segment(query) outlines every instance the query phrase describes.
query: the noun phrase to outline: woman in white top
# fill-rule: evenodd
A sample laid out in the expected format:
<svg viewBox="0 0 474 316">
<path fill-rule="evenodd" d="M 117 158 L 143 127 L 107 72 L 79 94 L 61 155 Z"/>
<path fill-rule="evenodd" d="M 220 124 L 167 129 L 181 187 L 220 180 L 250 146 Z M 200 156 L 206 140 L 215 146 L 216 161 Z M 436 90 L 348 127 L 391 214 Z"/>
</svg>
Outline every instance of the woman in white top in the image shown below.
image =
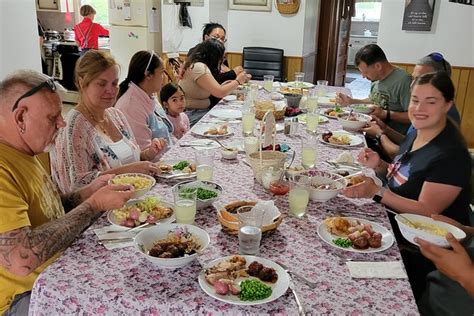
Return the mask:
<svg viewBox="0 0 474 316">
<path fill-rule="evenodd" d="M 154 140 L 145 150 L 140 150 L 129 124 L 120 110 L 113 108 L 118 91 L 118 65 L 110 54 L 99 51 L 91 50 L 79 59 L 75 69 L 75 79 L 80 95 L 80 102 L 75 108 L 69 112 L 66 119 L 67 127 L 61 130 L 56 140 L 55 148 L 51 155 L 52 175 L 60 190 L 65 193 L 88 184 L 100 174 L 142 173 L 151 175 L 159 173 L 159 169 L 151 162 L 166 144 L 159 140 Z"/>
</svg>

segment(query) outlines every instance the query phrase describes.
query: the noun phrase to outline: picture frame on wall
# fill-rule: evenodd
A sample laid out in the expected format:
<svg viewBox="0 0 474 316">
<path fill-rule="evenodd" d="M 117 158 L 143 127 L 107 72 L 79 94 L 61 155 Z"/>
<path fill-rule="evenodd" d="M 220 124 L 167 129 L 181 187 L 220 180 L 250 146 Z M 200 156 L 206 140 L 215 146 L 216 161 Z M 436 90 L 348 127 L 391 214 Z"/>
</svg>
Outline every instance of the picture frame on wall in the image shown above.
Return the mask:
<svg viewBox="0 0 474 316">
<path fill-rule="evenodd" d="M 229 9 L 232 10 L 258 11 L 265 11 L 270 12 L 272 8 L 272 1 L 274 0 L 229 0 Z"/>
</svg>

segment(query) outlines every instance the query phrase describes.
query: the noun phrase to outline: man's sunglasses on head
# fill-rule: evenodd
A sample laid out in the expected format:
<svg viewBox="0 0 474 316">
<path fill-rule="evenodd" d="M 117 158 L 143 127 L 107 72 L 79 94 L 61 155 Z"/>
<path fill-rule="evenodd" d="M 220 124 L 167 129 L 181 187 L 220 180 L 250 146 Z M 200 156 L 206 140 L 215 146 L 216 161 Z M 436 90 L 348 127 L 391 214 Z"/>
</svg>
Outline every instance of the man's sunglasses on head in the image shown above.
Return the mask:
<svg viewBox="0 0 474 316">
<path fill-rule="evenodd" d="M 12 112 L 17 108 L 20 101 L 25 98 L 29 97 L 33 95 L 39 91 L 44 88 L 47 88 L 52 92 L 56 91 L 57 88 L 52 78 L 50 78 L 38 85 L 32 88 L 24 94 L 18 98 L 14 105 L 12 109 Z"/>
</svg>

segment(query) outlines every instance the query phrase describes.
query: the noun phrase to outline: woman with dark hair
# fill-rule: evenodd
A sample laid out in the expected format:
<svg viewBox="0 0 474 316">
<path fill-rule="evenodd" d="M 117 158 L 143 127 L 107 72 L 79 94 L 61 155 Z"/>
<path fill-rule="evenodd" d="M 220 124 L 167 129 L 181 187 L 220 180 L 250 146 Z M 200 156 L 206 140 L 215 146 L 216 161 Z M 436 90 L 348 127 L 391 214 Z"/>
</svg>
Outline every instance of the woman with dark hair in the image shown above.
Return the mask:
<svg viewBox="0 0 474 316">
<path fill-rule="evenodd" d="M 374 169 L 378 176 L 386 179 L 387 187 L 378 187 L 371 177 L 363 177 L 363 182 L 345 189 L 343 192 L 346 196 L 354 198 L 371 198 L 401 213 L 410 213 L 428 216 L 442 214 L 465 225 L 469 224 L 470 200 L 471 159 L 462 135 L 455 124 L 446 117 L 453 103 L 455 89 L 449 76 L 444 72 L 424 74 L 417 78 L 413 85 L 408 113 L 411 122 L 416 130 L 408 135 L 400 146 L 399 153 L 390 164 L 382 160 L 376 152 L 366 148 L 359 153 L 358 159 L 361 164 Z M 435 268 L 430 262 L 422 257 L 418 249 L 411 248 L 399 233 L 397 224 L 392 223 L 398 243 L 403 245 L 402 254 L 415 297 L 419 296 L 424 284 L 424 276 Z"/>
<path fill-rule="evenodd" d="M 187 116 L 184 112 L 185 108 L 185 97 L 183 89 L 179 85 L 175 83 L 169 83 L 162 87 L 160 94 L 160 100 L 167 114 L 169 119 L 173 125 L 174 130 L 173 135 L 179 140 L 190 128 L 189 118 Z"/>
<path fill-rule="evenodd" d="M 160 91 L 163 79 L 164 66 L 159 57 L 152 51 L 139 51 L 132 56 L 129 67 L 126 79 L 121 83 L 117 102 L 114 106 L 122 111 L 126 118 L 132 129 L 138 144 L 141 149 L 147 148 L 154 141 L 159 141 L 163 148 L 166 148 L 166 143 L 172 144 L 172 139 L 173 125 L 168 119 L 166 114 L 155 95 Z M 163 151 L 155 158 L 162 155 Z"/>
<path fill-rule="evenodd" d="M 207 113 L 211 105 L 209 98 L 212 95 L 216 97 L 221 98 L 227 95 L 234 90 L 241 84 L 247 82 L 251 77 L 244 72 L 239 73 L 235 80 L 231 80 L 220 84 L 215 80 L 215 75 L 219 73 L 224 56 L 225 49 L 221 42 L 211 39 L 200 43 L 188 58 L 183 68 L 184 74 L 179 83 L 186 95 L 186 110 L 192 126 Z"/>
</svg>

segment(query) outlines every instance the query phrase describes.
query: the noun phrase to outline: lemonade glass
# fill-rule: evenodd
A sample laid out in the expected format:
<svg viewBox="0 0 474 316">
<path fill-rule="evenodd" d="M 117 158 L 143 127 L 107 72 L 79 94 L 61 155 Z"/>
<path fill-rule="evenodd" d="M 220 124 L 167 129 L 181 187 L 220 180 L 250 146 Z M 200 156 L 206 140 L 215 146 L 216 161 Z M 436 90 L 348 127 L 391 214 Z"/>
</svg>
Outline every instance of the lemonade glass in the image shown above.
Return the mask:
<svg viewBox="0 0 474 316">
<path fill-rule="evenodd" d="M 242 109 L 242 131 L 244 136 L 248 136 L 253 134 L 253 132 L 255 124 L 255 108 L 253 107 L 247 107 Z"/>
<path fill-rule="evenodd" d="M 305 139 L 302 139 L 301 146 L 301 158 L 302 166 L 307 169 L 309 168 L 313 168 L 315 166 L 317 153 L 317 140 L 316 136 L 313 135 Z"/>
<path fill-rule="evenodd" d="M 189 224 L 193 224 L 195 219 L 196 211 L 196 206 L 197 188 L 187 188 L 183 192 L 183 189 L 179 190 L 179 189 L 173 192 L 174 198 L 174 211 L 176 218 L 176 223 Z"/>
<path fill-rule="evenodd" d="M 197 180 L 201 180 L 208 181 L 212 180 L 213 176 L 214 159 L 215 153 L 215 149 L 199 149 L 195 151 L 196 169 L 196 174 Z"/>
<path fill-rule="evenodd" d="M 308 110 L 306 117 L 306 124 L 307 130 L 309 133 L 316 134 L 319 123 L 319 114 L 320 112 L 318 108 L 315 109 L 311 111 Z"/>
<path fill-rule="evenodd" d="M 290 182 L 289 201 L 290 214 L 295 217 L 300 218 L 304 217 L 307 207 L 309 200 L 309 193 L 310 177 L 303 175 L 296 175 L 291 178 L 289 182 Z"/>
<path fill-rule="evenodd" d="M 264 75 L 263 77 L 264 81 L 263 88 L 268 92 L 272 92 L 273 88 L 274 75 Z"/>
</svg>

